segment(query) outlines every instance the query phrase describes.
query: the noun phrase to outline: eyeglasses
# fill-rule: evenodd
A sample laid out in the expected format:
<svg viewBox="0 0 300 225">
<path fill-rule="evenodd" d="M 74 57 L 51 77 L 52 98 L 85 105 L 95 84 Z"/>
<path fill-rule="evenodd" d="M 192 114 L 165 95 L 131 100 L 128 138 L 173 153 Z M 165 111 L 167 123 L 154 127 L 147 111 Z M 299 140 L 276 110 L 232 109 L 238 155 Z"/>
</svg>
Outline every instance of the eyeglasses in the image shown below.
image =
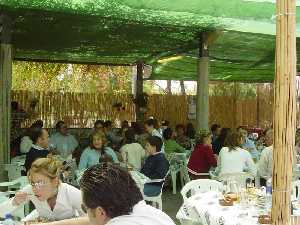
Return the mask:
<svg viewBox="0 0 300 225">
<path fill-rule="evenodd" d="M 35 188 L 38 189 L 40 189 L 47 185 L 47 184 L 49 184 L 44 181 L 40 181 L 36 182 L 30 182 L 30 185 Z"/>
</svg>

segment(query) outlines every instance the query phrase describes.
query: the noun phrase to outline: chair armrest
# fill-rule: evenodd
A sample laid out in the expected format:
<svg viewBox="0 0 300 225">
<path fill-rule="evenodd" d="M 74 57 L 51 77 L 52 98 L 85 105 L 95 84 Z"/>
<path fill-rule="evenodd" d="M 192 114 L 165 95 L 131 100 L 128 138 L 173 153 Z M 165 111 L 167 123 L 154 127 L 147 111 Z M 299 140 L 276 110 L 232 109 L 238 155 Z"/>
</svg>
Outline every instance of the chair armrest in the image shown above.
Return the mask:
<svg viewBox="0 0 300 225">
<path fill-rule="evenodd" d="M 165 179 L 152 179 L 154 180 L 150 180 L 145 183 L 146 184 L 156 183 L 160 183 L 165 181 Z"/>
</svg>

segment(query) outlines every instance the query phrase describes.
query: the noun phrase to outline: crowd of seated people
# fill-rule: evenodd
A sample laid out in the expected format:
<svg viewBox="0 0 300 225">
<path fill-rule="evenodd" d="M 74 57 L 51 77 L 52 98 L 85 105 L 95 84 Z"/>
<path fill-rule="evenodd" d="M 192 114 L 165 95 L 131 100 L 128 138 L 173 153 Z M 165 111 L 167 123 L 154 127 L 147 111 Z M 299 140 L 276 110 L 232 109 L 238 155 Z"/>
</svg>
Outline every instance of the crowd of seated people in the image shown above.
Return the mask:
<svg viewBox="0 0 300 225">
<path fill-rule="evenodd" d="M 232 129 L 213 124 L 210 131 L 202 131 L 198 134 L 191 123 L 186 125 L 179 124 L 172 126 L 167 120 L 159 125 L 158 121 L 152 118 L 143 123 L 128 123 L 128 121 L 124 121 L 120 129 L 115 129 L 112 125 L 111 121 L 105 121 L 97 120 L 90 134 L 90 145 L 83 149 L 78 162 L 78 169 L 87 171 L 99 164 L 108 162 L 121 165 L 140 172 L 152 180 L 160 179 L 160 182 L 150 183 L 145 185 L 143 190 L 143 195 L 150 196 L 156 196 L 161 190 L 163 180 L 166 176 L 169 170 L 170 165 L 168 161 L 168 155 L 179 153 L 191 153 L 188 163 L 189 174 L 191 179 L 195 179 L 208 178 L 208 175 L 202 175 L 213 170 L 217 176 L 230 173 L 248 172 L 255 177 L 260 177 L 261 185 L 265 185 L 267 180 L 272 176 L 272 166 L 273 134 L 271 129 L 268 129 L 258 141 L 251 139 L 252 137 L 244 128 Z M 43 126 L 42 121 L 38 121 L 29 128 L 24 140 L 23 146 L 27 149 L 23 151 L 26 155 L 25 167 L 28 174 L 37 159 L 46 157 L 50 155 L 56 154 L 60 155 L 63 160 L 72 157 L 79 144 L 75 137 L 69 133 L 67 126 L 63 121 L 59 121 L 56 125 L 56 133 L 52 134 L 49 140 L 49 133 Z M 300 149 L 299 132 L 296 137 L 295 150 Z M 258 143 L 264 147 L 260 149 L 257 148 Z"/>
</svg>

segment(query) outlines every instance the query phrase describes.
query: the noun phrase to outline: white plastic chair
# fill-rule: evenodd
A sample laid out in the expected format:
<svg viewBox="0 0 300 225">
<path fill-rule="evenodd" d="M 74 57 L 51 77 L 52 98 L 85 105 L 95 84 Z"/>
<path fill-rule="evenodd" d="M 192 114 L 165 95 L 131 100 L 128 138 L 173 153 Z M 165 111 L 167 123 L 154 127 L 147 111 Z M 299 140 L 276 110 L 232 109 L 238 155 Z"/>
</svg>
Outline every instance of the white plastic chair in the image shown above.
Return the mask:
<svg viewBox="0 0 300 225">
<path fill-rule="evenodd" d="M 173 194 L 176 194 L 177 175 L 179 172 L 180 176 L 180 179 L 182 187 L 189 181 L 189 178 L 187 172 L 187 157 L 186 153 L 173 153 L 168 156 L 170 164 L 170 171 L 172 182 Z"/>
<path fill-rule="evenodd" d="M 245 172 L 240 172 L 242 173 L 231 173 L 221 174 L 218 178 L 219 181 L 236 181 L 239 185 L 241 187 L 246 187 L 246 182 L 248 179 L 255 180 L 254 176 L 250 174 Z"/>
<path fill-rule="evenodd" d="M 154 203 L 155 204 L 154 206 L 161 210 L 162 210 L 162 192 L 164 185 L 166 179 L 169 174 L 170 171 L 168 171 L 164 179 L 158 179 L 152 180 L 146 183 L 146 184 L 157 183 L 162 182 L 162 187 L 161 185 L 160 193 L 156 196 L 150 197 L 143 194 L 144 200 L 147 201 L 151 202 L 153 206 Z"/>
<path fill-rule="evenodd" d="M 196 179 L 198 180 L 193 180 L 188 183 L 182 188 L 181 192 L 184 202 L 190 197 L 198 193 L 211 191 L 215 191 L 219 192 L 223 190 L 223 185 L 222 183 L 215 180 L 207 179 Z M 190 193 L 190 195 L 188 198 L 188 194 Z"/>
<path fill-rule="evenodd" d="M 4 164 L 4 170 L 7 171 L 8 175 L 9 181 L 12 181 L 22 176 L 22 171 L 26 170 L 25 169 L 24 167 L 18 164 Z"/>
<path fill-rule="evenodd" d="M 300 198 L 300 180 L 296 180 L 298 181 L 294 181 L 292 184 L 292 201 L 296 200 Z"/>
</svg>

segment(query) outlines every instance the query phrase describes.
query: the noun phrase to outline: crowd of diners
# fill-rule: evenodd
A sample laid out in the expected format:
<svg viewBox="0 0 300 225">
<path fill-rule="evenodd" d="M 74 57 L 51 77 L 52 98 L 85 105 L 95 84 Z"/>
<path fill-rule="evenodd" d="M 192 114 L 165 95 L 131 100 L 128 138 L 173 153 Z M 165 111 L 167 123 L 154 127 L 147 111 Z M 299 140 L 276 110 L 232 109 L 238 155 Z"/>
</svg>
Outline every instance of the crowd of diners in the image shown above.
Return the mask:
<svg viewBox="0 0 300 225">
<path fill-rule="evenodd" d="M 189 174 L 191 179 L 197 179 L 208 178 L 200 174 L 212 171 L 218 176 L 230 173 L 248 172 L 256 177 L 260 177 L 261 185 L 265 185 L 266 181 L 272 177 L 272 158 L 273 132 L 271 128 L 266 130 L 256 139 L 241 126 L 236 129 L 224 128 L 217 124 L 212 125 L 210 131 L 204 131 L 196 132 L 191 122 L 187 125 L 177 124 L 173 129 L 168 121 L 163 121 L 160 125 L 156 119 L 151 118 L 142 123 L 130 123 L 123 121 L 120 129 L 114 129 L 111 121 L 96 120 L 90 134 L 90 143 L 78 154 L 79 142 L 69 131 L 67 124 L 63 121 L 58 121 L 55 127 L 56 132 L 49 137 L 47 129 L 43 128 L 43 121 L 39 120 L 33 123 L 20 143 L 20 152 L 26 155 L 25 166 L 29 184 L 21 190 L 11 199 L 0 205 L 0 215 L 9 212 L 13 212 L 30 200 L 33 204 L 35 209 L 25 220 L 31 220 L 40 217 L 45 218 L 54 225 L 76 224 L 80 225 L 87 224 L 134 224 L 141 225 L 148 224 L 166 225 L 175 223 L 166 214 L 146 204 L 143 200 L 143 196 L 155 196 L 160 193 L 162 182 L 150 183 L 145 184 L 143 190 L 139 189 L 130 175 L 128 168 L 138 171 L 152 180 L 165 178 L 169 170 L 168 155 L 175 153 L 185 153 L 189 158 L 187 168 L 194 173 Z M 61 180 L 63 161 L 77 156 L 78 169 L 84 171 L 80 181 L 79 189 Z M 295 148 L 295 155 L 300 153 L 300 132 L 297 132 Z M 58 160 L 57 155 L 63 160 Z"/>
</svg>

